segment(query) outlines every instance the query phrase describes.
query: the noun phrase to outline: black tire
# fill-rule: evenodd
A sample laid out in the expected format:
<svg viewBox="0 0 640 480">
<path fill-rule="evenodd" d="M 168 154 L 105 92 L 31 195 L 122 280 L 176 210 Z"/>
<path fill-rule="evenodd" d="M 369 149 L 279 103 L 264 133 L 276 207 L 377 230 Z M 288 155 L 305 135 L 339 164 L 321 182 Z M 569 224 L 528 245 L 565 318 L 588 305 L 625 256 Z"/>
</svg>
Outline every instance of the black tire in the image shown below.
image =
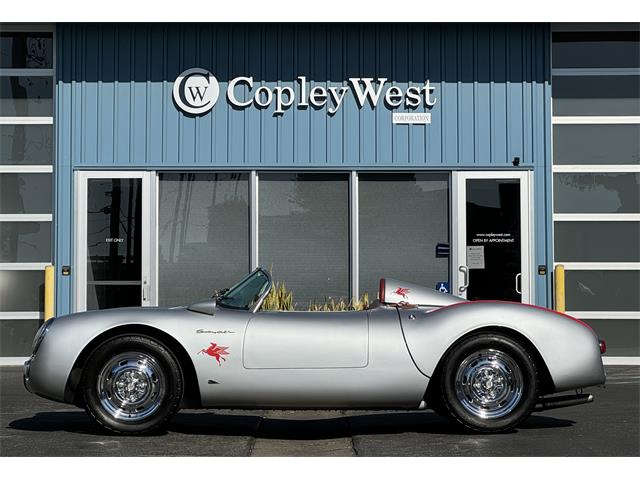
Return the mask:
<svg viewBox="0 0 640 480">
<path fill-rule="evenodd" d="M 445 406 L 441 397 L 441 396 L 436 393 L 436 394 L 432 396 L 428 401 L 428 407 L 432 409 L 437 415 L 444 417 L 451 420 L 452 417 L 449 411 Z"/>
<path fill-rule="evenodd" d="M 482 432 L 499 432 L 512 429 L 528 417 L 536 403 L 538 387 L 538 379 L 535 362 L 525 348 L 512 338 L 498 333 L 483 333 L 469 337 L 452 348 L 447 354 L 443 362 L 440 389 L 441 400 L 451 417 L 469 429 Z"/>
<path fill-rule="evenodd" d="M 184 379 L 179 363 L 170 350 L 157 340 L 141 335 L 122 335 L 109 340 L 98 347 L 89 357 L 82 374 L 81 387 L 86 410 L 90 417 L 105 429 L 121 434 L 141 434 L 150 432 L 163 426 L 179 409 L 184 387 Z"/>
</svg>

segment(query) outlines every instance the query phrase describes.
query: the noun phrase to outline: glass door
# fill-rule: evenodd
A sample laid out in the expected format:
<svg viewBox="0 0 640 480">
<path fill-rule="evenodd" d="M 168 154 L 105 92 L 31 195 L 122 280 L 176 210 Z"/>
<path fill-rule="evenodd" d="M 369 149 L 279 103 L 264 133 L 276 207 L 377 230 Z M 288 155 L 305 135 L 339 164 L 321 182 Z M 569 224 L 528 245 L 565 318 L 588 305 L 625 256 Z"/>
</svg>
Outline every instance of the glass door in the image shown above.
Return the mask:
<svg viewBox="0 0 640 480">
<path fill-rule="evenodd" d="M 529 196 L 529 172 L 460 172 L 454 174 L 456 186 L 454 209 L 455 220 L 452 224 L 454 229 L 454 276 L 456 281 L 454 293 L 470 300 L 502 300 L 529 303 L 531 299 L 531 269 L 530 212 L 532 207 Z"/>
<path fill-rule="evenodd" d="M 151 213 L 151 192 L 153 184 L 151 174 L 144 172 L 77 172 L 78 208 L 76 298 L 76 311 L 94 310 L 130 306 L 155 305 L 152 271 L 154 249 L 151 237 L 153 219 Z"/>
</svg>

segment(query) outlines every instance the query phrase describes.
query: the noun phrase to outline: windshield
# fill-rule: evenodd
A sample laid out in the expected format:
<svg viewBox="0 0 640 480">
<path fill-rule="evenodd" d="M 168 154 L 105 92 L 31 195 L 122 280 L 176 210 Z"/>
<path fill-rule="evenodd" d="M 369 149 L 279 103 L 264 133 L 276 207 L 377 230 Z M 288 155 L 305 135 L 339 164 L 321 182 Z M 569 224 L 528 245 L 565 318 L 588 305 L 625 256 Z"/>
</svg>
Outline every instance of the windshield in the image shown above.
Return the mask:
<svg viewBox="0 0 640 480">
<path fill-rule="evenodd" d="M 219 298 L 217 300 L 218 305 L 229 308 L 247 310 L 252 309 L 264 294 L 266 294 L 270 286 L 270 280 L 268 275 L 261 269 L 257 269 L 244 279 L 232 287 Z"/>
</svg>

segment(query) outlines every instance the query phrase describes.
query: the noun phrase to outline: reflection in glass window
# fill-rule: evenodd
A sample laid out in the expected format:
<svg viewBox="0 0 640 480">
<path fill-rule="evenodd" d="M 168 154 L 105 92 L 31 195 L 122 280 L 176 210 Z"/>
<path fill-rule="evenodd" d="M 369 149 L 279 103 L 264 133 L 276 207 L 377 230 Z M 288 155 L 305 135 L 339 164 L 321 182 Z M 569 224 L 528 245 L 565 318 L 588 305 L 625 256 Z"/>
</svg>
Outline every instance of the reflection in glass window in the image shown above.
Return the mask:
<svg viewBox="0 0 640 480">
<path fill-rule="evenodd" d="M 607 349 L 606 356 L 636 356 L 640 355 L 640 314 L 638 319 L 582 319 L 594 329 L 599 338 L 605 339 L 607 344 Z"/>
<path fill-rule="evenodd" d="M 0 214 L 17 214 L 21 213 L 30 214 L 46 214 L 52 212 L 52 178 L 51 174 L 45 173 L 0 173 Z"/>
<path fill-rule="evenodd" d="M 425 286 L 435 288 L 437 282 L 446 282 L 449 278 L 449 258 L 436 258 L 436 245 L 440 243 L 449 244 L 448 196 L 448 174 L 431 173 L 415 174 L 371 174 L 359 174 L 359 230 L 360 294 L 367 292 L 371 300 L 376 299 L 379 277 L 390 277 Z"/>
<path fill-rule="evenodd" d="M 627 115 L 631 116 L 640 115 L 640 76 L 625 75 L 613 76 L 553 76 L 552 81 L 553 111 L 555 116 L 616 115 Z"/>
<path fill-rule="evenodd" d="M 53 125 L 0 125 L 0 164 L 5 165 L 51 165 L 53 156 Z"/>
<path fill-rule="evenodd" d="M 167 173 L 160 176 L 159 211 L 159 302 L 160 306 L 183 305 L 211 297 L 215 290 L 231 287 L 249 272 L 249 196 L 248 173 Z"/>
<path fill-rule="evenodd" d="M 2 319 L 0 322 L 0 356 L 21 357 L 25 357 L 31 354 L 31 347 L 35 334 L 43 321 L 36 319 L 21 319 L 17 320 L 13 319 Z"/>
<path fill-rule="evenodd" d="M 640 213 L 640 173 L 554 173 L 554 204 L 556 213 Z"/>
<path fill-rule="evenodd" d="M 52 77 L 41 77 L 12 76 L 8 77 L 0 77 L 0 116 L 53 116 L 53 81 Z"/>
<path fill-rule="evenodd" d="M 554 68 L 640 68 L 640 34 L 636 31 L 621 31 L 617 32 L 594 31 L 590 32 L 553 32 L 552 59 Z"/>
<path fill-rule="evenodd" d="M 88 192 L 87 209 L 87 310 L 141 305 L 141 256 L 142 234 L 141 228 L 142 194 L 142 181 L 138 178 L 116 178 L 112 179 L 89 179 L 87 183 Z"/>
<path fill-rule="evenodd" d="M 640 164 L 640 125 L 635 124 L 623 124 L 605 125 L 601 124 L 587 125 L 567 125 L 555 124 L 553 128 L 553 157 L 555 165 L 607 165 Z"/>
<path fill-rule="evenodd" d="M 0 222 L 0 262 L 49 262 L 51 258 L 51 222 Z"/>
<path fill-rule="evenodd" d="M 53 67 L 53 32 L 36 33 L 30 32 L 2 32 L 0 35 L 0 68 L 27 68 L 31 69 L 38 68 L 44 68 L 49 69 Z"/>
<path fill-rule="evenodd" d="M 601 222 L 593 221 L 556 221 L 554 238 L 555 248 L 555 262 L 640 262 L 640 222 L 622 221 L 618 222 L 612 221 Z"/>
<path fill-rule="evenodd" d="M 566 293 L 566 311 L 640 311 L 640 297 L 638 293 L 640 289 L 640 271 L 626 270 L 593 271 L 588 270 L 567 270 L 565 275 Z"/>
<path fill-rule="evenodd" d="M 259 175 L 259 263 L 272 272 L 273 282 L 284 282 L 292 292 L 296 309 L 306 309 L 310 302 L 324 302 L 330 299 L 349 299 L 349 244 L 348 175 L 323 173 L 272 173 Z"/>
<path fill-rule="evenodd" d="M 42 270 L 36 271 L 27 270 L 13 271 L 8 271 L 4 270 L 0 272 L 0 304 L 3 311 L 13 311 L 42 312 L 44 305 L 44 273 Z"/>
</svg>

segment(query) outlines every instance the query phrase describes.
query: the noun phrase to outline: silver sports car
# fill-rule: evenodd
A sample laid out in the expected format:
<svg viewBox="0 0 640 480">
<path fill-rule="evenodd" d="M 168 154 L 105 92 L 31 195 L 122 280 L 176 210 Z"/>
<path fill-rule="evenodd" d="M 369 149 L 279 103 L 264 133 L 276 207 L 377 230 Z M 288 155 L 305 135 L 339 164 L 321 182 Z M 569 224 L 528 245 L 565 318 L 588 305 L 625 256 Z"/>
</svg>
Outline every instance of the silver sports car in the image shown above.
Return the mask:
<svg viewBox="0 0 640 480">
<path fill-rule="evenodd" d="M 526 419 L 532 411 L 581 404 L 594 399 L 581 388 L 605 383 L 605 374 L 601 357 L 606 347 L 589 326 L 573 317 L 535 306 L 497 301 L 469 301 L 415 285 L 387 278 L 380 281 L 379 300 L 367 310 L 335 312 L 261 311 L 261 305 L 273 285 L 268 271 L 258 268 L 236 285 L 204 302 L 176 308 L 124 308 L 73 314 L 46 321 L 35 336 L 31 358 L 24 364 L 24 384 L 29 391 L 47 398 L 80 406 L 102 427 L 124 434 L 142 433 L 160 427 L 181 408 L 356 409 L 431 409 L 477 431 L 494 432 L 510 429 Z M 558 391 L 572 393 L 553 397 Z"/>
</svg>

